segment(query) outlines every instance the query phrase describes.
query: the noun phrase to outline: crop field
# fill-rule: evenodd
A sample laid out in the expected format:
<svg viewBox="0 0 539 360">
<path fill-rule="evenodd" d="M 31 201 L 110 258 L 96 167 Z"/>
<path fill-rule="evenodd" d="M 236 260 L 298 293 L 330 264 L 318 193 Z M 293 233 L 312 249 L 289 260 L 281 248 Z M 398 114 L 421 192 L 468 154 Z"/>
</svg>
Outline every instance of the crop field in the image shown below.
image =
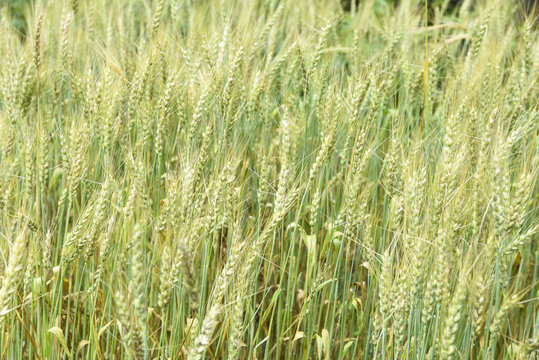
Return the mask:
<svg viewBox="0 0 539 360">
<path fill-rule="evenodd" d="M 140 360 L 201 359 L 422 359 L 538 360 L 539 356 L 539 38 L 537 8 L 518 0 L 363 0 L 359 1 L 317 0 L 12 0 L 0 2 L 0 359 L 135 359 Z"/>
</svg>

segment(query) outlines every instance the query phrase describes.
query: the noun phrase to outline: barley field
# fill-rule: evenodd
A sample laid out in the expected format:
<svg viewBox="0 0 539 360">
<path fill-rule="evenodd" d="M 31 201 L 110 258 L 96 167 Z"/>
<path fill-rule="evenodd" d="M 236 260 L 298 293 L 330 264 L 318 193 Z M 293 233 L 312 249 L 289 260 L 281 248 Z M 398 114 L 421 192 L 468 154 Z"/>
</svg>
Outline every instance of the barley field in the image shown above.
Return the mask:
<svg viewBox="0 0 539 360">
<path fill-rule="evenodd" d="M 420 1 L 365 0 L 340 3 L 336 0 L 59 0 L 27 0 L 0 2 L 0 359 L 322 359 L 539 359 L 539 37 L 536 8 L 524 9 L 524 2 L 508 0 Z"/>
</svg>

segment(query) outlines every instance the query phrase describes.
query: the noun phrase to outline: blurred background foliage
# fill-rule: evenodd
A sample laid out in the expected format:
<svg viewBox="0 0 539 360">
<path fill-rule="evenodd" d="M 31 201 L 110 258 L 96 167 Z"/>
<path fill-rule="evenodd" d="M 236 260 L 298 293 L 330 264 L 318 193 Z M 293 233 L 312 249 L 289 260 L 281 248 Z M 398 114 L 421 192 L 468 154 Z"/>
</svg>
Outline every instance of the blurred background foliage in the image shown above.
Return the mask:
<svg viewBox="0 0 539 360">
<path fill-rule="evenodd" d="M 17 30 L 23 39 L 25 37 L 27 28 L 25 12 L 33 2 L 33 0 L 0 0 L 0 4 L 2 4 L 2 7 L 7 6 L 7 8 L 12 24 Z"/>
<path fill-rule="evenodd" d="M 447 2 L 447 11 L 450 12 L 456 11 L 463 1 L 464 0 L 428 0 L 428 6 L 430 10 L 441 7 Z M 403 0 L 376 0 L 376 3 L 379 8 L 386 8 L 398 6 Z M 349 11 L 352 10 L 354 0 L 341 0 L 341 3 L 345 11 Z M 424 6 L 426 0 L 417 1 L 419 6 Z M 364 0 L 355 0 L 356 6 Z"/>
<path fill-rule="evenodd" d="M 12 23 L 19 33 L 22 39 L 26 37 L 27 27 L 25 13 L 25 9 L 31 8 L 27 5 L 33 5 L 34 0 L 0 0 L 1 7 L 7 6 L 8 11 Z M 433 15 L 436 9 L 445 8 L 444 14 L 451 16 L 457 13 L 464 0 L 428 0 L 429 13 Z M 404 0 L 375 0 L 376 7 L 381 14 L 386 12 L 399 5 Z M 536 12 L 538 0 L 515 0 L 520 2 L 522 14 Z M 353 11 L 360 2 L 365 0 L 341 0 L 342 7 L 345 12 Z M 410 0 L 417 3 L 417 8 L 424 8 L 426 0 Z M 474 0 L 471 0 L 471 4 L 473 8 Z M 152 0 L 146 1 L 152 4 Z"/>
</svg>

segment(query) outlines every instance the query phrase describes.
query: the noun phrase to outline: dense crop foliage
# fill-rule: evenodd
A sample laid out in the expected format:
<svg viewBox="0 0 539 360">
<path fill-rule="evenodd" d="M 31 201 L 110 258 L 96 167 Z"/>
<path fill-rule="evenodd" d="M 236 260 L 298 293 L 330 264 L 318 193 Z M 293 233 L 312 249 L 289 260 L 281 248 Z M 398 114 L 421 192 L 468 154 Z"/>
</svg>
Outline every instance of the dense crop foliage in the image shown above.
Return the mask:
<svg viewBox="0 0 539 360">
<path fill-rule="evenodd" d="M 524 13 L 516 0 L 466 0 L 456 7 L 452 1 L 437 1 L 425 10 L 425 1 L 403 0 L 396 6 L 381 0 L 352 1 L 347 12 L 339 1 L 239 0 L 207 1 L 158 0 L 37 1 L 21 9 L 27 29 L 21 33 L 6 3 L 0 7 L 0 359 L 535 359 L 539 352 L 539 170 L 539 39 L 533 15 Z"/>
</svg>

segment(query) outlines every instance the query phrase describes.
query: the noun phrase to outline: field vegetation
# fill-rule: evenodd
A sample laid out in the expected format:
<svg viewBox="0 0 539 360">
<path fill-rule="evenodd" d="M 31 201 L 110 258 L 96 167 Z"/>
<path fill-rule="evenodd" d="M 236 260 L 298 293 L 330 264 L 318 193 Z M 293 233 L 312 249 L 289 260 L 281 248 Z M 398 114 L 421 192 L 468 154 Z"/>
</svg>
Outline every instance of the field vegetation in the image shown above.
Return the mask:
<svg viewBox="0 0 539 360">
<path fill-rule="evenodd" d="M 534 359 L 539 357 L 539 41 L 535 8 L 527 12 L 520 1 L 496 0 L 432 1 L 349 1 L 345 7 L 337 0 L 155 0 L 34 1 L 0 6 L 0 359 Z"/>
</svg>

